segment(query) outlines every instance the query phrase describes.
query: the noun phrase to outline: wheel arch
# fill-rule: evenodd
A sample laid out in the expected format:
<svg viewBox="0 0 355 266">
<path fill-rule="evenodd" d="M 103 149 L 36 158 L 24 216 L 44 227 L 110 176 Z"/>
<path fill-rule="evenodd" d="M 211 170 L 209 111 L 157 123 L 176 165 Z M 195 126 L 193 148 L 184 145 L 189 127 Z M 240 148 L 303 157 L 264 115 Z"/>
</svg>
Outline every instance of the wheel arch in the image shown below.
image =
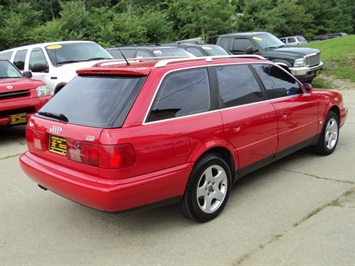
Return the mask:
<svg viewBox="0 0 355 266">
<path fill-rule="evenodd" d="M 53 93 L 55 94 L 59 92 L 67 83 L 61 82 L 62 83 L 58 83 L 55 88 Z"/>
<path fill-rule="evenodd" d="M 338 117 L 340 121 L 340 110 L 338 106 L 334 105 L 328 110 L 329 111 L 325 114 L 325 118 L 328 112 L 329 113 L 331 111 L 333 111 Z"/>
<path fill-rule="evenodd" d="M 237 159 L 236 154 L 234 157 L 233 154 L 228 148 L 221 146 L 216 146 L 215 147 L 211 147 L 211 148 L 206 150 L 197 157 L 199 158 L 196 158 L 195 163 L 201 158 L 206 155 L 209 154 L 215 154 L 222 158 L 227 164 L 229 166 L 231 173 L 232 183 L 234 183 L 235 179 L 235 172 Z"/>
</svg>

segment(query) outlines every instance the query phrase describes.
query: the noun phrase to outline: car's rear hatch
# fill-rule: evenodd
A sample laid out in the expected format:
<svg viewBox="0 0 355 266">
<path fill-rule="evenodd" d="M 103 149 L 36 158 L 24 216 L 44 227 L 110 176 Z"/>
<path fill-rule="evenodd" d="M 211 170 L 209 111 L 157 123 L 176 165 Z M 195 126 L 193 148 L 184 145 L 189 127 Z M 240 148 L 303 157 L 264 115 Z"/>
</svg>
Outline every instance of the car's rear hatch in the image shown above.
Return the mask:
<svg viewBox="0 0 355 266">
<path fill-rule="evenodd" d="M 30 153 L 55 166 L 60 171 L 67 169 L 87 174 L 87 179 L 100 176 L 100 168 L 110 168 L 113 164 L 122 163 L 115 160 L 109 161 L 108 154 L 116 152 L 120 147 L 114 143 L 110 145 L 103 145 L 100 141 L 101 134 L 106 129 L 120 128 L 123 124 L 128 113 L 145 79 L 145 76 L 109 75 L 85 75 L 77 77 L 52 98 L 29 122 L 27 128 L 27 140 Z M 114 164 L 113 168 L 118 166 Z"/>
</svg>

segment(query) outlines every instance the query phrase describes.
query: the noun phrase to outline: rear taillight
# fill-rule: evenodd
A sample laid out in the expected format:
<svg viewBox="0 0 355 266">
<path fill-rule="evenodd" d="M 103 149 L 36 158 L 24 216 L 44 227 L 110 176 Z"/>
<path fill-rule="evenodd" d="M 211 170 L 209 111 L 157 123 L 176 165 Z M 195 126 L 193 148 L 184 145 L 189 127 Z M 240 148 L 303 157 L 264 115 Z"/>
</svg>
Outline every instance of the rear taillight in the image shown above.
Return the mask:
<svg viewBox="0 0 355 266">
<path fill-rule="evenodd" d="M 123 168 L 131 166 L 135 164 L 135 155 L 133 147 L 129 144 L 113 145 L 101 145 L 84 142 L 69 139 L 67 140 L 68 158 L 71 160 L 90 165 L 95 166 L 99 166 L 100 168 L 113 169 Z"/>
<path fill-rule="evenodd" d="M 100 165 L 99 163 L 100 168 L 113 169 L 129 167 L 134 165 L 136 160 L 135 155 L 135 153 L 132 145 L 128 144 L 121 144 L 119 145 L 100 145 Z"/>
<path fill-rule="evenodd" d="M 94 166 L 99 166 L 99 148 L 98 144 L 94 144 L 86 142 L 76 141 L 78 140 L 67 139 L 67 154 L 69 159 L 75 161 L 86 164 Z"/>
<path fill-rule="evenodd" d="M 44 132 L 40 132 L 33 129 L 29 126 L 26 129 L 26 139 L 29 151 L 30 150 L 36 149 L 39 150 L 43 150 L 43 151 L 47 149 L 48 141 L 48 140 L 45 133 Z"/>
</svg>

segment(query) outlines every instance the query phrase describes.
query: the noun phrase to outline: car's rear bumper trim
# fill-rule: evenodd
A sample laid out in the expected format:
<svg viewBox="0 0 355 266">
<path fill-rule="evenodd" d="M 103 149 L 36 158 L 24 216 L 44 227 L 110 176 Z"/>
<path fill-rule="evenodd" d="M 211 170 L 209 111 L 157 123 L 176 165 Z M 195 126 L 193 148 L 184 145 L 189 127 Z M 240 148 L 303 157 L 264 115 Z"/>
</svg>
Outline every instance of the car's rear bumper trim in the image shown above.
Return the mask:
<svg viewBox="0 0 355 266">
<path fill-rule="evenodd" d="M 87 206 L 97 209 L 110 212 L 123 211 L 166 200 L 172 198 L 178 198 L 183 195 L 192 165 L 189 164 L 184 167 L 176 167 L 171 169 L 171 171 L 165 171 L 163 175 L 151 173 L 149 178 L 134 181 L 129 183 L 109 185 L 78 178 L 62 171 L 60 172 L 53 168 L 43 163 L 41 159 L 27 151 L 26 153 L 20 156 L 20 164 L 25 173 L 34 181 L 41 186 L 49 190 L 62 196 Z"/>
</svg>

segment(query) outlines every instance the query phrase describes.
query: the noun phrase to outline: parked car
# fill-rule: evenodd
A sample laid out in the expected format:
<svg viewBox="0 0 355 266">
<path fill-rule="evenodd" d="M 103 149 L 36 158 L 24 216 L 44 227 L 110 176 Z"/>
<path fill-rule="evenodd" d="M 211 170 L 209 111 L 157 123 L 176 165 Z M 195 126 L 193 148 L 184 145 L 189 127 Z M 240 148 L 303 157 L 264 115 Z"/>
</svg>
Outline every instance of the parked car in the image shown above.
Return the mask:
<svg viewBox="0 0 355 266">
<path fill-rule="evenodd" d="M 281 37 L 280 39 L 285 45 L 290 46 L 300 45 L 306 43 L 307 43 L 307 41 L 303 36 L 299 35 L 297 36 Z"/>
<path fill-rule="evenodd" d="M 319 40 L 324 40 L 333 38 L 347 36 L 348 34 L 346 33 L 341 32 L 337 33 L 323 34 L 315 36 L 312 38 L 314 41 Z"/>
<path fill-rule="evenodd" d="M 39 110 L 50 98 L 50 91 L 43 81 L 31 79 L 31 72 L 26 72 L 23 74 L 11 63 L 7 60 L 0 58 L 0 126 L 9 126 L 27 123 L 28 118 Z"/>
<path fill-rule="evenodd" d="M 243 32 L 241 33 L 233 33 L 220 35 L 217 40 L 217 44 L 228 50 L 234 54 L 253 54 L 260 55 L 267 59 L 284 66 L 288 68 L 291 73 L 301 81 L 311 83 L 314 78 L 320 74 L 323 68 L 323 63 L 321 60 L 321 54 L 319 50 L 311 48 L 295 46 L 293 47 L 287 47 L 282 41 L 272 34 L 267 32 Z"/>
<path fill-rule="evenodd" d="M 185 50 L 181 48 L 173 46 L 150 45 L 144 46 L 138 46 L 135 45 L 131 46 L 116 47 L 106 48 L 106 49 L 114 58 L 119 59 L 123 59 L 123 54 L 127 58 L 137 58 L 158 57 L 165 57 L 169 56 L 176 57 L 193 57 L 193 55 Z"/>
<path fill-rule="evenodd" d="M 179 42 L 175 43 L 171 43 L 168 45 L 174 45 L 178 47 L 180 47 L 197 57 L 208 56 L 210 56 L 231 55 L 233 53 L 231 53 L 220 46 L 218 45 L 210 44 L 196 43 L 182 42 Z"/>
<path fill-rule="evenodd" d="M 64 41 L 60 42 L 41 43 L 14 48 L 0 52 L 0 58 L 8 59 L 11 62 L 21 71 L 32 71 L 33 77 L 36 79 L 40 79 L 46 83 L 53 94 L 57 93 L 64 86 L 76 75 L 76 70 L 80 68 L 92 66 L 92 65 L 100 60 L 113 58 L 106 50 L 95 42 L 87 41 Z"/>
<path fill-rule="evenodd" d="M 184 216 L 199 222 L 206 222 L 218 216 L 226 205 L 233 182 L 258 168 L 275 161 L 299 149 L 310 146 L 314 152 L 324 155 L 331 154 L 336 148 L 339 136 L 339 129 L 345 122 L 347 114 L 341 93 L 323 90 L 315 91 L 310 84 L 303 84 L 277 64 L 254 55 L 237 56 L 206 57 L 163 59 L 153 63 L 152 58 L 138 60 L 125 64 L 123 60 L 97 64 L 93 67 L 79 70 L 78 75 L 36 114 L 28 121 L 26 133 L 28 151 L 20 156 L 20 164 L 25 173 L 42 188 L 50 190 L 69 199 L 100 210 L 113 212 L 172 203 L 178 203 Z"/>
</svg>

